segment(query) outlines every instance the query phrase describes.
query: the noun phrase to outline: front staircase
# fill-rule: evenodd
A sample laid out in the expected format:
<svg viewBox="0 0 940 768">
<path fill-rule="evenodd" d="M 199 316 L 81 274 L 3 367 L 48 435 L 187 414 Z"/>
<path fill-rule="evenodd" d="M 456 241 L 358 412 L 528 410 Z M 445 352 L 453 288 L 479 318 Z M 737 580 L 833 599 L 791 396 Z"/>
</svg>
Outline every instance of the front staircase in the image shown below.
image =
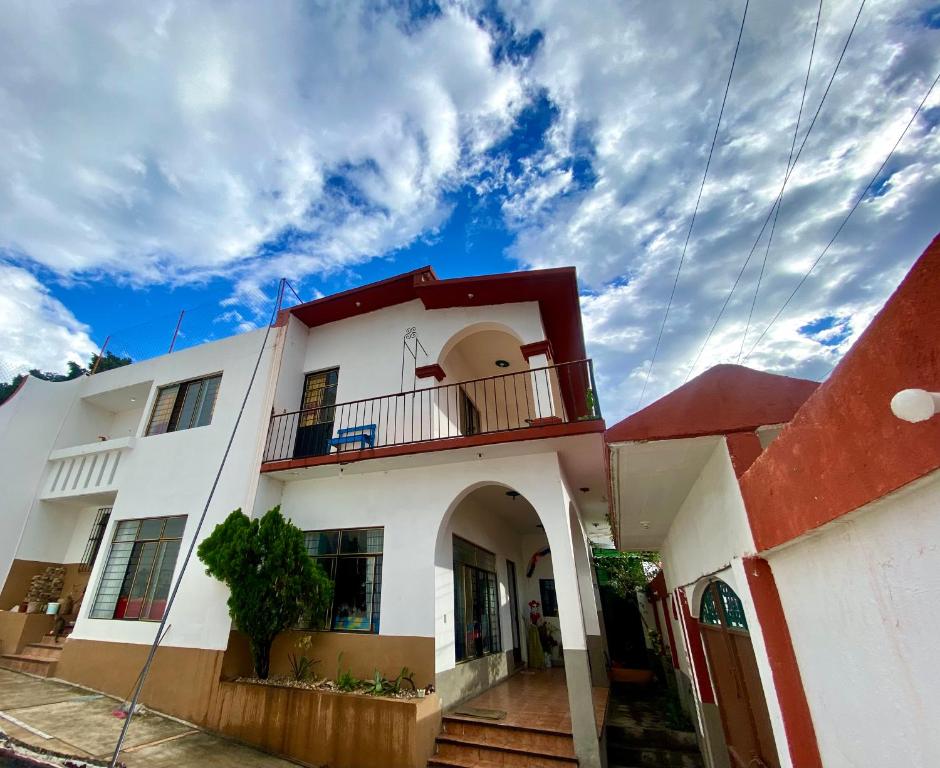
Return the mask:
<svg viewBox="0 0 940 768">
<path fill-rule="evenodd" d="M 0 654 L 0 668 L 29 673 L 42 677 L 51 677 L 55 675 L 57 665 L 65 640 L 64 636 L 57 638 L 47 635 L 42 637 L 41 642 L 27 644 L 19 654 Z"/>
<path fill-rule="evenodd" d="M 443 717 L 441 732 L 436 741 L 436 752 L 428 762 L 428 766 L 447 766 L 453 768 L 485 768 L 514 766 L 532 768 L 571 768 L 578 765 L 571 733 L 450 714 Z"/>
</svg>

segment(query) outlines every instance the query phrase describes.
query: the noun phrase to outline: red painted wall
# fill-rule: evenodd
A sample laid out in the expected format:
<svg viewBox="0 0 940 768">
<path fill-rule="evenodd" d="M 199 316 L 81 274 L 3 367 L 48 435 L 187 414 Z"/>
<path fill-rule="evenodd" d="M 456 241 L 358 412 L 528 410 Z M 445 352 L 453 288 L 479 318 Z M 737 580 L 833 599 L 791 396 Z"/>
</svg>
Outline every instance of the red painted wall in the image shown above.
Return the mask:
<svg viewBox="0 0 940 768">
<path fill-rule="evenodd" d="M 681 588 L 678 592 L 681 606 L 682 619 L 685 629 L 685 634 L 688 644 L 692 665 L 696 679 L 701 701 L 705 703 L 715 703 L 715 697 L 710 678 L 698 621 L 691 614 L 685 593 Z"/>
<path fill-rule="evenodd" d="M 751 557 L 744 560 L 746 575 L 760 625 L 780 707 L 792 763 L 795 768 L 822 768 L 814 726 L 806 698 L 798 665 L 785 616 L 770 566 L 764 559 Z"/>
<path fill-rule="evenodd" d="M 890 411 L 890 400 L 900 390 L 914 387 L 940 392 L 940 236 L 936 237 L 874 320 L 825 383 L 818 388 L 782 433 L 741 478 L 741 488 L 758 551 L 777 546 L 875 500 L 940 467 L 940 415 L 916 425 L 899 420 Z"/>
</svg>

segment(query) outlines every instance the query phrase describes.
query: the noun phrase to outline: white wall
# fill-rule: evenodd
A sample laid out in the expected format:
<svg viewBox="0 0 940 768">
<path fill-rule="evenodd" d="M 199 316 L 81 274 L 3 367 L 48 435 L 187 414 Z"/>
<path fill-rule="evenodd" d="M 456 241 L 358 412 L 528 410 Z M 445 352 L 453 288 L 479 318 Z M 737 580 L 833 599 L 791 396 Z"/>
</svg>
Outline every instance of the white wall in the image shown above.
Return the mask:
<svg viewBox="0 0 940 768">
<path fill-rule="evenodd" d="M 665 576 L 670 593 L 677 586 L 693 584 L 701 577 L 727 567 L 734 557 L 754 553 L 755 547 L 742 498 L 728 451 L 726 442 L 723 438 L 716 446 L 675 517 L 661 549 L 665 565 Z"/>
<path fill-rule="evenodd" d="M 426 310 L 419 300 L 402 304 L 309 329 L 301 360 L 295 356 L 302 351 L 296 347 L 293 329 L 287 354 L 293 359 L 283 365 L 276 400 L 276 410 L 296 410 L 299 406 L 304 373 L 335 367 L 340 367 L 336 403 L 402 392 L 402 339 L 407 328 L 416 327 L 420 341 L 428 353 L 427 358 L 419 351 L 418 366 L 437 362 L 444 345 L 456 334 L 469 326 L 479 323 L 492 327 L 495 322 L 508 327 L 520 338 L 522 344 L 542 340 L 544 335 L 537 302 L 465 308 Z M 414 365 L 409 355 L 406 359 L 404 391 L 412 390 Z"/>
<path fill-rule="evenodd" d="M 0 486 L 3 490 L 0 514 L 4 534 L 0 539 L 0 576 L 5 581 L 24 530 L 29 513 L 34 504 L 46 471 L 46 460 L 56 441 L 61 425 L 83 385 L 82 379 L 53 383 L 29 377 L 20 390 L 0 407 L 0 453 L 4 457 L 0 464 Z"/>
<path fill-rule="evenodd" d="M 263 339 L 263 330 L 188 349 L 82 379 L 80 396 L 88 396 L 152 379 L 153 386 L 143 412 L 149 417 L 158 386 L 221 371 L 222 377 L 212 421 L 208 426 L 140 438 L 122 458 L 119 486 L 105 540 L 90 578 L 89 587 L 73 637 L 116 642 L 149 643 L 155 635 L 155 622 L 88 619 L 116 523 L 122 520 L 157 516 L 188 515 L 187 524 L 174 578 L 179 571 L 218 468 L 246 390 Z M 263 437 L 266 432 L 272 394 L 267 386 L 276 332 L 272 333 L 233 446 L 200 536 L 201 540 L 236 507 L 252 511 Z M 230 622 L 226 605 L 226 588 L 208 576 L 195 555 L 185 572 L 179 598 L 172 611 L 163 645 L 220 649 L 226 648 Z M 30 547 L 38 550 L 53 518 L 46 514 L 54 507 L 54 517 L 65 514 L 81 520 L 80 511 L 68 505 L 44 503 L 36 508 L 29 525 L 37 533 L 30 538 Z M 64 557 L 74 539 L 71 532 L 62 551 Z"/>
<path fill-rule="evenodd" d="M 937 663 L 940 586 L 940 471 L 827 527 L 820 532 L 768 555 L 783 605 L 814 724 L 823 764 L 830 768 L 884 765 L 901 765 L 924 768 L 940 765 L 940 667 Z"/>
</svg>

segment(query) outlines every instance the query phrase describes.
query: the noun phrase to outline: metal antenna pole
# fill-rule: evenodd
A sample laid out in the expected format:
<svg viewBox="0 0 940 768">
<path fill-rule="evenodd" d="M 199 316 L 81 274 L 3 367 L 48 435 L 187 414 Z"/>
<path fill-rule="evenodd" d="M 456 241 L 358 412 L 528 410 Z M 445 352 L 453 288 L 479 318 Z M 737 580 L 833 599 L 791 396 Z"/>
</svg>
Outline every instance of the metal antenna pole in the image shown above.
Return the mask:
<svg viewBox="0 0 940 768">
<path fill-rule="evenodd" d="M 105 340 L 101 348 L 92 368 L 89 375 L 94 375 L 98 368 L 109 343 L 111 337 L 112 336 L 108 335 Z"/>
<path fill-rule="evenodd" d="M 181 325 L 185 312 L 185 310 L 181 310 L 169 347 L 168 354 L 173 352 L 175 344 Z"/>
</svg>

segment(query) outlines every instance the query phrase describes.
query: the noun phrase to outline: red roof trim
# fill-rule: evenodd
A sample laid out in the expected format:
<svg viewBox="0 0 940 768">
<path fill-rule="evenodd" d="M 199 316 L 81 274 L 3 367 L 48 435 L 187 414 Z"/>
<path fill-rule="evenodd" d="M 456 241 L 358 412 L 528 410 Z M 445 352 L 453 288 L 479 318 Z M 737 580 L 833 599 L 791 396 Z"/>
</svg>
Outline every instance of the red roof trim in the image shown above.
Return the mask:
<svg viewBox="0 0 940 768">
<path fill-rule="evenodd" d="M 430 365 L 420 366 L 415 369 L 415 377 L 421 379 L 434 377 L 439 382 L 445 378 L 445 373 L 443 368 L 438 364 L 435 363 Z"/>
<path fill-rule="evenodd" d="M 586 359 L 576 273 L 573 267 L 555 268 L 440 280 L 429 266 L 417 270 L 292 307 L 284 311 L 312 327 L 420 299 L 426 309 L 438 309 L 526 302 L 538 302 L 546 336 L 557 356 L 557 363 Z"/>
</svg>

